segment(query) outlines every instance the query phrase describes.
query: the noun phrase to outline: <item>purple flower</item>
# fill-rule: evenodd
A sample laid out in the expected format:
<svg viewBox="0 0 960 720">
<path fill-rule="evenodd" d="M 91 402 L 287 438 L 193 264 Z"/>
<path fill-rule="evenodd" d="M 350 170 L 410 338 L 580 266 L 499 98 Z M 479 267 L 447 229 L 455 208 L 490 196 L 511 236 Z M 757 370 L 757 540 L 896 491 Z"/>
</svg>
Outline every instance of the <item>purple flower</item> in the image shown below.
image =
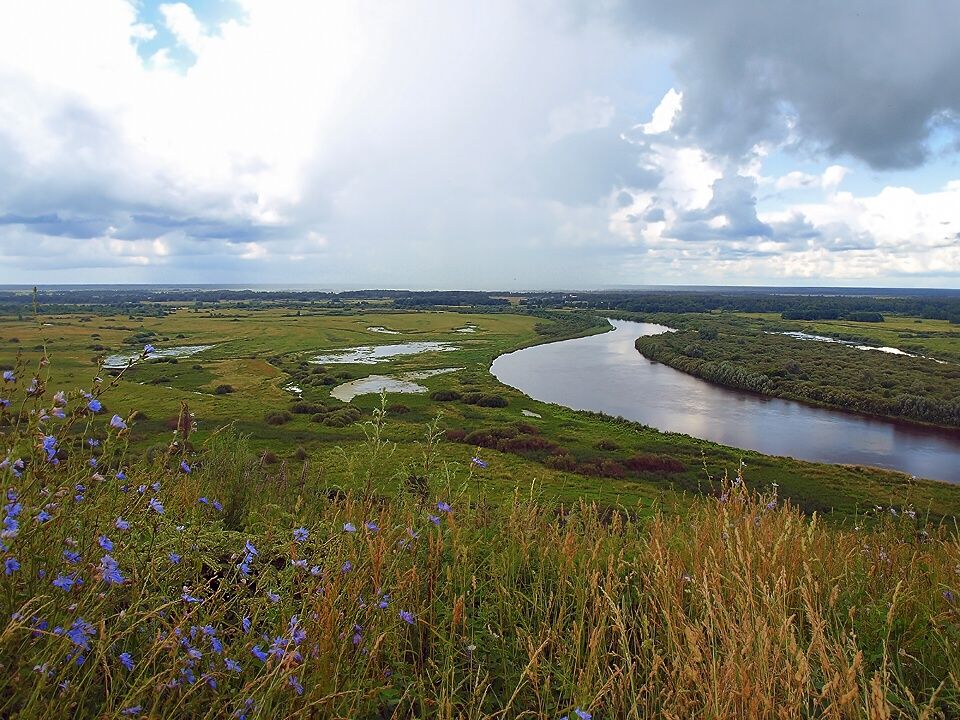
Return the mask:
<svg viewBox="0 0 960 720">
<path fill-rule="evenodd" d="M 101 534 L 98 539 L 99 546 L 108 552 L 110 552 L 114 549 L 114 545 L 112 541 L 106 536 Z"/>
<path fill-rule="evenodd" d="M 216 511 L 221 512 L 223 511 L 223 507 L 221 503 L 217 500 L 213 500 L 212 505 Z"/>
<path fill-rule="evenodd" d="M 142 710 L 142 706 L 137 705 L 126 708 L 121 711 L 123 715 L 132 716 L 141 714 Z"/>
<path fill-rule="evenodd" d="M 134 669 L 134 665 L 131 654 L 128 652 L 123 652 L 117 657 L 121 663 L 127 670 L 131 671 Z"/>
<path fill-rule="evenodd" d="M 124 531 L 128 530 L 130 526 L 129 522 L 125 520 L 121 517 L 118 517 L 115 521 L 114 526 L 119 530 Z"/>
<path fill-rule="evenodd" d="M 115 414 L 111 419 L 110 426 L 114 428 L 119 430 L 123 430 L 127 429 L 127 425 L 120 416 Z"/>
<path fill-rule="evenodd" d="M 127 477 L 124 471 L 121 470 L 116 473 L 116 479 L 120 481 L 124 481 L 128 478 Z"/>
<path fill-rule="evenodd" d="M 411 625 L 415 624 L 415 619 L 412 613 L 404 610 L 399 610 L 399 617 L 406 623 Z"/>
<path fill-rule="evenodd" d="M 49 521 L 52 517 L 50 513 L 43 509 L 36 517 L 37 522 L 43 523 Z"/>
<path fill-rule="evenodd" d="M 377 606 L 381 609 L 386 609 L 389 605 L 389 594 L 385 594 L 378 600 Z"/>
<path fill-rule="evenodd" d="M 591 720 L 592 716 L 589 712 L 581 710 L 580 708 L 575 708 L 574 713 L 582 720 Z"/>
<path fill-rule="evenodd" d="M 76 645 L 85 650 L 89 650 L 89 641 L 96 632 L 95 627 L 81 618 L 77 618 L 66 633 L 67 637 Z"/>
<path fill-rule="evenodd" d="M 341 569 L 342 573 L 345 574 L 351 571 L 353 568 L 351 561 L 347 560 L 343 565 Z"/>
<path fill-rule="evenodd" d="M 478 457 L 475 456 L 471 458 L 472 464 L 480 468 L 488 468 L 488 463 L 482 460 Z"/>
<path fill-rule="evenodd" d="M 435 525 L 439 526 L 441 521 L 439 517 L 428 513 L 428 517 L 431 523 Z"/>
<path fill-rule="evenodd" d="M 102 411 L 102 405 L 98 399 L 94 398 L 88 402 L 87 407 L 91 412 L 96 413 Z"/>
<path fill-rule="evenodd" d="M 180 470 L 188 475 L 191 471 L 191 467 L 185 460 L 181 460 L 180 465 Z"/>
<path fill-rule="evenodd" d="M 379 528 L 373 521 L 368 521 L 365 523 L 365 527 L 369 532 L 374 533 L 378 532 Z"/>
<path fill-rule="evenodd" d="M 80 562 L 81 558 L 80 554 L 69 550 L 64 550 L 63 555 L 67 562 L 71 564 L 76 564 Z"/>
<path fill-rule="evenodd" d="M 267 661 L 268 657 L 267 653 L 262 650 L 258 644 L 251 649 L 251 653 L 259 660 L 264 663 Z"/>
<path fill-rule="evenodd" d="M 242 668 L 239 663 L 229 658 L 224 658 L 224 664 L 227 670 L 238 673 L 242 671 Z"/>
<path fill-rule="evenodd" d="M 266 595 L 269 600 L 274 603 L 278 602 L 280 598 L 279 594 L 277 594 L 271 591 L 266 591 Z"/>
<path fill-rule="evenodd" d="M 3 373 L 3 380 L 6 382 L 15 382 L 15 376 L 12 370 L 4 370 Z"/>
<path fill-rule="evenodd" d="M 168 555 L 168 558 L 171 563 L 175 565 L 181 563 L 182 556 L 174 552 L 170 552 Z"/>
<path fill-rule="evenodd" d="M 101 559 L 101 565 L 103 581 L 109 584 L 122 584 L 124 579 L 119 571 L 117 562 L 109 554 L 105 554 Z"/>
<path fill-rule="evenodd" d="M 343 530 L 348 533 L 352 533 L 356 532 L 356 528 L 354 524 L 349 522 L 343 525 Z"/>
<path fill-rule="evenodd" d="M 5 574 L 9 576 L 10 575 L 19 570 L 21 566 L 18 560 L 14 557 L 10 557 L 5 560 Z"/>
<path fill-rule="evenodd" d="M 244 632 L 248 632 L 251 627 L 251 621 L 248 616 L 244 616 L 241 622 L 242 628 Z"/>
<path fill-rule="evenodd" d="M 452 512 L 451 506 L 445 501 L 442 501 L 437 504 L 438 511 L 447 513 Z"/>
<path fill-rule="evenodd" d="M 92 447 L 94 448 L 99 446 L 100 445 L 100 441 L 98 439 L 94 438 L 88 438 L 87 441 L 88 446 Z"/>
<path fill-rule="evenodd" d="M 155 498 L 150 498 L 149 505 L 152 510 L 159 514 L 164 514 L 164 508 L 160 501 Z"/>
<path fill-rule="evenodd" d="M 293 530 L 293 537 L 296 542 L 301 543 L 305 541 L 309 535 L 309 531 L 305 528 L 301 527 Z"/>
<path fill-rule="evenodd" d="M 186 592 L 182 592 L 181 599 L 185 602 L 192 604 L 200 602 L 200 599 Z"/>
<path fill-rule="evenodd" d="M 63 408 L 57 407 L 52 410 L 52 415 L 58 419 L 65 419 L 66 415 Z M 1 405 L 4 401 L 0 401 Z"/>
<path fill-rule="evenodd" d="M 254 557 L 258 556 L 258 552 L 257 550 L 250 540 L 247 540 L 245 544 L 245 549 L 246 553 Z"/>
<path fill-rule="evenodd" d="M 10 403 L 10 401 L 9 400 L 4 398 L 0 398 L 0 408 L 5 408 L 9 407 Z M 55 410 L 54 412 L 55 416 L 57 413 Z"/>
<path fill-rule="evenodd" d="M 303 695 L 304 690 L 303 687 L 296 676 L 289 676 L 289 683 L 294 689 L 298 695 Z"/>
<path fill-rule="evenodd" d="M 57 444 L 57 439 L 53 436 L 46 436 L 43 438 L 42 445 L 44 450 L 47 454 L 48 460 L 52 460 L 56 454 L 57 450 L 56 448 Z"/>
<path fill-rule="evenodd" d="M 146 344 L 144 347 L 143 351 L 143 355 L 147 355 L 154 352 L 154 347 L 150 344 Z"/>
<path fill-rule="evenodd" d="M 60 574 L 53 582 L 52 584 L 66 592 L 69 592 L 75 584 L 79 584 L 83 582 L 75 575 Z"/>
</svg>

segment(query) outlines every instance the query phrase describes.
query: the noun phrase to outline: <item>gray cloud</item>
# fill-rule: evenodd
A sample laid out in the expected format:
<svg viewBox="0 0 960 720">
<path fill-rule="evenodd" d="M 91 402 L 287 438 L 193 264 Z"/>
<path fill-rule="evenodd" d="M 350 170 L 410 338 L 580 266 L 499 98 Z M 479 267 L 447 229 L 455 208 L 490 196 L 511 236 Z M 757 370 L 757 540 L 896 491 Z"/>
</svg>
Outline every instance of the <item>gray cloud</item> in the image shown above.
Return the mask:
<svg viewBox="0 0 960 720">
<path fill-rule="evenodd" d="M 628 22 L 635 31 L 654 37 L 667 32 L 678 45 L 679 55 L 675 65 L 684 95 L 684 108 L 675 129 L 715 152 L 740 156 L 758 141 L 788 141 L 787 118 L 794 118 L 799 145 L 836 156 L 848 153 L 878 168 L 900 168 L 921 165 L 929 155 L 927 143 L 933 130 L 944 127 L 955 134 L 960 113 L 960 8 L 954 0 L 878 0 L 849 2 L 778 0 L 708 3 L 686 0 L 665 3 L 654 0 L 622 0 L 612 5 L 612 18 Z"/>
</svg>

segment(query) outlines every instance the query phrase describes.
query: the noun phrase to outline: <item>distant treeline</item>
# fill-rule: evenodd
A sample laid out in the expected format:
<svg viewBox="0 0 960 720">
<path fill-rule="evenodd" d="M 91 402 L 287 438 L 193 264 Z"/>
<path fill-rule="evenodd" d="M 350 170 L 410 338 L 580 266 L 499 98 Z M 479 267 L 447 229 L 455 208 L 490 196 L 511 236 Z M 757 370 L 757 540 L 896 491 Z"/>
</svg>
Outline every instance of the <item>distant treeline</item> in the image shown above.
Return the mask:
<svg viewBox="0 0 960 720">
<path fill-rule="evenodd" d="M 701 313 L 718 311 L 764 313 L 780 313 L 785 320 L 824 320 L 847 319 L 863 322 L 882 322 L 884 313 L 896 313 L 960 323 L 960 292 L 939 290 L 905 290 L 865 291 L 858 295 L 851 290 L 810 290 L 809 294 L 771 289 L 638 291 L 511 293 L 466 291 L 361 290 L 336 292 L 285 290 L 222 289 L 99 288 L 43 289 L 36 294 L 36 300 L 44 312 L 96 312 L 108 307 L 136 314 L 154 314 L 162 311 L 163 304 L 191 303 L 198 307 L 215 306 L 222 303 L 238 307 L 254 308 L 284 304 L 296 307 L 319 304 L 328 307 L 381 302 L 398 309 L 423 309 L 439 307 L 481 307 L 491 309 L 512 307 L 508 298 L 512 296 L 520 309 L 578 308 L 605 311 L 614 310 L 643 313 Z M 30 291 L 0 291 L 0 313 L 22 313 L 32 306 L 35 298 Z"/>
</svg>

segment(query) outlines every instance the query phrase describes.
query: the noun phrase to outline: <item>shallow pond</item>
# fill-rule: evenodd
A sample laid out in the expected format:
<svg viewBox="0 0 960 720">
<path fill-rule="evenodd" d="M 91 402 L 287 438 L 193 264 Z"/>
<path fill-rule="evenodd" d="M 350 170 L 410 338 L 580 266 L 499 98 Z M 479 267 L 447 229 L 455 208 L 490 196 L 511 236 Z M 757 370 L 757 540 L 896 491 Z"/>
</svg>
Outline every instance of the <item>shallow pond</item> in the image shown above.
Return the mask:
<svg viewBox="0 0 960 720">
<path fill-rule="evenodd" d="M 374 346 L 361 346 L 337 350 L 311 358 L 310 362 L 316 364 L 376 364 L 398 356 L 412 355 L 429 352 L 442 352 L 458 350 L 457 346 L 447 342 L 421 341 L 397 344 Z"/>
<path fill-rule="evenodd" d="M 212 345 L 195 345 L 191 346 L 181 346 L 163 349 L 157 349 L 148 356 L 147 360 L 159 358 L 177 358 L 188 357 L 209 349 L 216 346 Z M 121 369 L 127 367 L 130 361 L 137 361 L 141 356 L 140 352 L 126 354 L 117 354 L 107 357 L 104 364 L 104 369 Z"/>
<path fill-rule="evenodd" d="M 430 370 L 409 372 L 398 376 L 372 375 L 347 382 L 333 388 L 329 395 L 343 402 L 348 402 L 359 395 L 370 394 L 378 394 L 382 392 L 393 393 L 406 393 L 413 394 L 426 392 L 427 388 L 414 382 L 438 375 L 456 371 L 462 368 L 442 368 Z"/>
<path fill-rule="evenodd" d="M 496 358 L 490 371 L 501 381 L 538 400 L 627 418 L 662 430 L 682 433 L 739 448 L 821 462 L 869 465 L 899 470 L 920 477 L 960 483 L 960 432 L 907 425 L 724 388 L 647 359 L 633 346 L 637 336 L 661 334 L 671 329 L 661 325 L 611 320 L 614 331 L 588 337 L 535 346 Z"/>
</svg>

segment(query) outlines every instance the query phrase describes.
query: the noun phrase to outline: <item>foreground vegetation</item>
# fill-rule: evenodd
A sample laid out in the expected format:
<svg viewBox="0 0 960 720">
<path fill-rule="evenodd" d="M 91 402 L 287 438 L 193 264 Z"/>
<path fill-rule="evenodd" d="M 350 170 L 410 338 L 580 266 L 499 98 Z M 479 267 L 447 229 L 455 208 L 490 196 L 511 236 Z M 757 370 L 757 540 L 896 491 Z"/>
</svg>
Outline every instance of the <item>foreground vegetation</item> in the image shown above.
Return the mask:
<svg viewBox="0 0 960 720">
<path fill-rule="evenodd" d="M 131 417 L 110 416 L 103 383 L 89 392 L 54 395 L 48 384 L 7 377 L 5 417 L 0 468 L 4 494 L 0 587 L 0 716 L 21 718 L 102 717 L 598 718 L 695 717 L 955 717 L 960 711 L 960 546 L 949 526 L 935 526 L 911 506 L 877 507 L 842 529 L 804 515 L 771 485 L 749 488 L 742 472 L 730 481 L 704 479 L 705 497 L 691 498 L 682 516 L 649 508 L 550 503 L 519 473 L 510 499 L 493 501 L 484 490 L 502 455 L 485 449 L 459 462 L 434 428 L 424 435 L 416 472 L 399 473 L 380 412 L 365 424 L 365 444 L 340 459 L 356 491 L 334 489 L 305 462 L 298 471 L 272 467 L 243 439 L 222 431 L 198 444 L 187 412 L 150 461 L 130 449 Z"/>
<path fill-rule="evenodd" d="M 828 332 L 834 337 L 873 344 L 885 341 L 895 348 L 904 344 L 892 335 L 903 335 L 903 327 L 914 328 L 913 335 L 935 336 L 939 341 L 933 350 L 942 349 L 952 359 L 960 349 L 960 335 L 943 321 L 910 321 L 895 323 L 902 331 L 882 331 L 874 322 L 812 323 L 789 323 L 763 315 L 663 314 L 648 316 L 679 328 L 679 332 L 638 338 L 635 345 L 644 356 L 719 385 L 865 414 L 960 428 L 960 363 L 863 350 L 849 345 L 800 339 L 780 334 L 787 331 Z M 931 352 L 925 343 L 919 348 Z"/>
</svg>

